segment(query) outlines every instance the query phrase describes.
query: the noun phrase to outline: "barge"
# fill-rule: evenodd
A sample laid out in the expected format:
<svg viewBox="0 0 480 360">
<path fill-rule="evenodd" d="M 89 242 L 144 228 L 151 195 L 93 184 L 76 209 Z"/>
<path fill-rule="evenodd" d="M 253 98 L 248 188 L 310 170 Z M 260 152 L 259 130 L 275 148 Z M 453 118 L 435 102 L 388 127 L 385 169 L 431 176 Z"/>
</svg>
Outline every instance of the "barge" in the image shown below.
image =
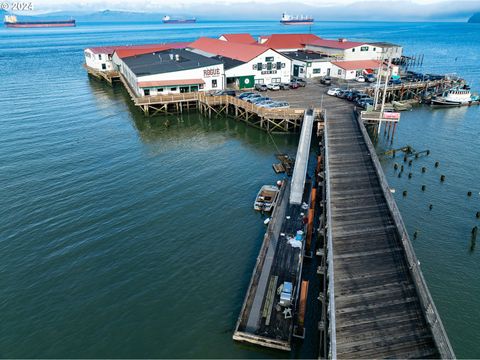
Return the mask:
<svg viewBox="0 0 480 360">
<path fill-rule="evenodd" d="M 310 25 L 314 23 L 314 19 L 313 17 L 300 15 L 301 16 L 294 16 L 284 13 L 283 13 L 281 18 L 280 23 L 284 25 Z"/>
<path fill-rule="evenodd" d="M 166 24 L 179 24 L 190 23 L 194 23 L 196 22 L 196 18 L 184 19 L 173 19 L 169 16 L 167 15 L 163 17 L 162 22 Z"/>
</svg>

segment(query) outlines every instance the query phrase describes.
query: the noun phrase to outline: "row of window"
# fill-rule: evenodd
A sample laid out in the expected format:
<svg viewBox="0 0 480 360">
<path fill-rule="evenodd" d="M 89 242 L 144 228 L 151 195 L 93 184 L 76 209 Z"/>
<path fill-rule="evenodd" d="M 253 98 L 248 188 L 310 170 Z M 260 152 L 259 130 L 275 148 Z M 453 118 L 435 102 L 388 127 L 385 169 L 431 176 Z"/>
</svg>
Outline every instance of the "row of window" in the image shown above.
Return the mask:
<svg viewBox="0 0 480 360">
<path fill-rule="evenodd" d="M 281 68 L 285 68 L 285 63 L 279 62 L 268 62 L 266 63 L 261 63 L 253 64 L 252 68 L 254 69 L 252 70 L 276 70 L 274 69 L 280 70 Z"/>
<path fill-rule="evenodd" d="M 199 86 L 195 85 L 190 86 L 190 88 L 187 86 L 179 87 L 181 92 L 189 92 L 198 91 L 198 89 L 202 89 L 204 88 L 204 84 L 200 84 L 198 85 Z M 156 88 L 157 93 L 165 92 L 164 91 L 164 90 L 168 90 L 171 92 L 176 92 L 178 88 L 178 87 L 162 88 L 164 87 L 160 88 Z M 211 84 L 213 89 L 218 87 L 218 83 L 217 79 L 212 79 Z M 150 89 L 143 89 L 145 97 L 150 95 Z M 186 91 L 188 87 L 190 91 Z"/>
<path fill-rule="evenodd" d="M 362 46 L 361 48 L 360 46 L 360 51 L 369 51 L 369 46 Z M 352 48 L 352 52 L 355 52 L 356 49 L 354 48 Z M 371 50 L 376 51 L 376 47 L 372 47 L 374 48 Z"/>
<path fill-rule="evenodd" d="M 272 78 L 271 81 L 271 83 L 281 83 L 281 78 Z M 264 84 L 264 79 L 255 79 L 255 84 Z"/>
</svg>

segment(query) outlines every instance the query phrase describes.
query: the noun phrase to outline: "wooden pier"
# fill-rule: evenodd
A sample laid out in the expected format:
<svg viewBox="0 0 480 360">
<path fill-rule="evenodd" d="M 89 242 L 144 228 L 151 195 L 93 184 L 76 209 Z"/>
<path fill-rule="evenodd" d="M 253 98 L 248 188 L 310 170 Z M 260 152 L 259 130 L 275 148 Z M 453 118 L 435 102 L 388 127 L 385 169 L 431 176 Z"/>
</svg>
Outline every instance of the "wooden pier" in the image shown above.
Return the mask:
<svg viewBox="0 0 480 360">
<path fill-rule="evenodd" d="M 409 100 L 410 99 L 420 99 L 425 93 L 432 92 L 438 94 L 458 84 L 458 82 L 450 80 L 442 79 L 444 80 L 427 81 L 411 82 L 387 86 L 386 93 L 386 102 Z M 375 87 L 367 87 L 365 91 L 369 96 L 374 97 Z M 382 98 L 385 90 L 383 85 L 379 87 L 379 98 Z"/>
<path fill-rule="evenodd" d="M 338 100 L 338 106 L 328 110 L 325 122 L 325 169 L 327 220 L 328 312 L 329 352 L 324 355 L 333 358 L 454 358 L 454 354 L 422 274 L 420 264 L 416 258 L 401 216 L 387 183 L 385 176 L 363 123 L 354 115 L 349 105 Z"/>
<path fill-rule="evenodd" d="M 85 64 L 84 63 L 84 68 L 86 69 L 88 74 L 96 78 L 101 80 L 105 80 L 108 84 L 112 85 L 114 81 L 119 80 L 120 76 L 119 72 L 113 70 L 109 71 L 101 71 L 93 68 Z"/>
</svg>

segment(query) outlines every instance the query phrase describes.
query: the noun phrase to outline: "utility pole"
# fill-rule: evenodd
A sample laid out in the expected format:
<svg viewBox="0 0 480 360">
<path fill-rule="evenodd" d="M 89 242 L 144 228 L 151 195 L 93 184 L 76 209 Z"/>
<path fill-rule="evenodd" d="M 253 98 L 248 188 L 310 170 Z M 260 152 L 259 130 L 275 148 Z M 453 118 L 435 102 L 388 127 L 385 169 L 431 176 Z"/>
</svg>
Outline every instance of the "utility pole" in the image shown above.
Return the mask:
<svg viewBox="0 0 480 360">
<path fill-rule="evenodd" d="M 385 76 L 385 81 L 381 108 L 380 112 L 380 116 L 378 128 L 378 134 L 380 134 L 380 132 L 383 116 L 384 118 L 384 112 L 386 96 L 387 86 L 388 88 L 388 82 L 391 66 L 392 61 L 391 54 L 388 54 L 388 63 Z"/>
</svg>

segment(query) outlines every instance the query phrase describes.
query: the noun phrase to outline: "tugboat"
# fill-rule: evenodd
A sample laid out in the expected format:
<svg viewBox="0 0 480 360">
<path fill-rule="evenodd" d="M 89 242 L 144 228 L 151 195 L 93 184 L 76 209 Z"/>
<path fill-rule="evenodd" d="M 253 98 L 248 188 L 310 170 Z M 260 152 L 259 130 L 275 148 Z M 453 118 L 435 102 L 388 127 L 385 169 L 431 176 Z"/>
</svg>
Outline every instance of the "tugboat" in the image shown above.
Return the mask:
<svg viewBox="0 0 480 360">
<path fill-rule="evenodd" d="M 300 15 L 301 16 L 292 16 L 288 14 L 284 13 L 283 13 L 281 18 L 280 23 L 284 25 L 309 25 L 313 24 L 314 20 L 313 17 Z"/>
<path fill-rule="evenodd" d="M 162 22 L 168 24 L 175 24 L 190 23 L 194 23 L 196 22 L 196 18 L 186 19 L 173 19 L 169 16 L 167 15 L 163 17 Z"/>
<path fill-rule="evenodd" d="M 473 101 L 469 86 L 465 85 L 461 87 L 456 87 L 452 88 L 445 92 L 442 96 L 438 97 L 432 97 L 431 102 L 431 106 L 440 106 L 444 107 L 451 106 L 455 107 L 456 106 L 468 105 Z"/>
</svg>

